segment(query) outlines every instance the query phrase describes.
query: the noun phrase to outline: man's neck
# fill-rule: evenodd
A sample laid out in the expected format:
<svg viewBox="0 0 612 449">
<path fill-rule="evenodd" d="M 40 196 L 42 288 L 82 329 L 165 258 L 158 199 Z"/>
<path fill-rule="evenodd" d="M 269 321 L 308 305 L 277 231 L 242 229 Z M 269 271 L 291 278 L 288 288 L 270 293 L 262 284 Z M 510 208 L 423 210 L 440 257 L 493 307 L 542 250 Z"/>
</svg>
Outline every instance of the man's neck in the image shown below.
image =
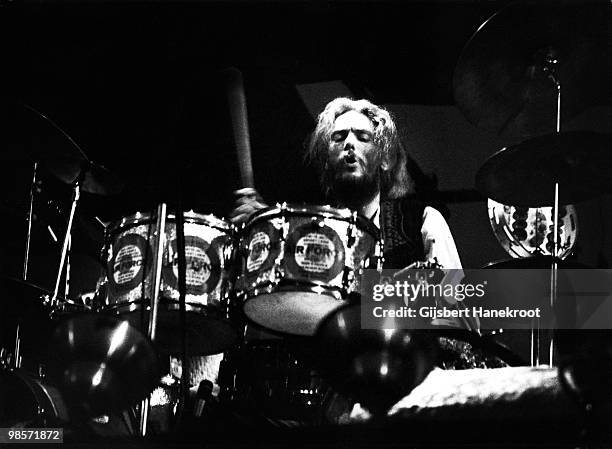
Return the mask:
<svg viewBox="0 0 612 449">
<path fill-rule="evenodd" d="M 377 192 L 372 198 L 368 200 L 364 203 L 354 204 L 356 203 L 351 204 L 343 202 L 336 203 L 338 207 L 344 207 L 355 210 L 360 214 L 370 219 L 375 215 L 379 208 L 380 204 L 380 192 Z"/>
</svg>

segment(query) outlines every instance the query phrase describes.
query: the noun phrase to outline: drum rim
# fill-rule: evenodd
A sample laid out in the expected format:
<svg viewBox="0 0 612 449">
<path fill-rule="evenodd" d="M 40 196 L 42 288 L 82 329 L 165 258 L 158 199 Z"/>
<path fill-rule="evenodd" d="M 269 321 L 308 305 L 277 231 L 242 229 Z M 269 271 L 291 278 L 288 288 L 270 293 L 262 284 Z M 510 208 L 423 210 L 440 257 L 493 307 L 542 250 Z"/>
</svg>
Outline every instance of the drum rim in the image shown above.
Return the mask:
<svg viewBox="0 0 612 449">
<path fill-rule="evenodd" d="M 291 204 L 282 204 L 278 203 L 275 205 L 256 212 L 249 218 L 245 224 L 244 229 L 248 229 L 260 221 L 268 218 L 272 218 L 283 213 L 284 211 L 297 215 L 303 215 L 310 216 L 314 214 L 327 218 L 331 218 L 343 221 L 349 221 L 353 215 L 353 210 L 346 208 L 335 208 L 329 205 Z M 357 214 L 357 226 L 369 232 L 376 240 L 380 240 L 380 230 L 373 222 L 361 214 Z"/>
<path fill-rule="evenodd" d="M 126 228 L 140 225 L 155 220 L 156 216 L 156 212 L 142 212 L 138 211 L 132 214 L 124 216 L 119 219 L 114 221 L 107 227 L 106 232 L 109 234 L 113 234 Z M 191 210 L 184 212 L 184 217 L 185 223 L 193 223 L 207 225 L 225 231 L 231 231 L 233 227 L 231 223 L 223 218 L 219 218 L 213 214 L 202 214 Z M 167 220 L 175 222 L 176 216 L 175 212 L 167 212 Z"/>
<path fill-rule="evenodd" d="M 46 383 L 45 380 L 23 369 L 17 369 L 13 370 L 6 370 L 0 373 L 9 377 L 13 377 L 21 381 L 32 394 L 37 404 L 42 410 L 42 415 L 45 419 L 60 420 L 67 422 L 69 418 L 69 413 L 60 390 L 52 384 Z M 52 389 L 61 394 L 51 397 Z M 56 399 L 61 401 L 56 403 Z"/>
</svg>

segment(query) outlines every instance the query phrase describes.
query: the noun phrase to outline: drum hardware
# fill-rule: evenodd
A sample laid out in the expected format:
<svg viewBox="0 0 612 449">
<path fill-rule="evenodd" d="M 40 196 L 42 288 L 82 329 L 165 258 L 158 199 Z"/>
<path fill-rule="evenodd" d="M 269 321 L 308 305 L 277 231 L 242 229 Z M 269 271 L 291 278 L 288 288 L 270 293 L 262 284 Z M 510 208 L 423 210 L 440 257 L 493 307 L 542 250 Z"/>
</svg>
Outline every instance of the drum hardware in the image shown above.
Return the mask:
<svg viewBox="0 0 612 449">
<path fill-rule="evenodd" d="M 153 342 L 155 342 L 157 325 L 159 301 L 159 292 L 161 284 L 161 275 L 165 233 L 161 230 L 165 230 L 166 212 L 166 204 L 162 203 L 158 206 L 157 213 L 157 220 L 156 227 L 159 235 L 155 242 L 154 252 L 153 271 L 154 275 L 153 282 L 153 294 L 151 301 L 150 310 L 148 316 L 148 329 L 147 336 Z M 150 410 L 150 397 L 148 396 L 142 400 L 139 418 L 139 433 L 142 437 L 146 436 L 148 415 Z"/>
<path fill-rule="evenodd" d="M 27 222 L 27 228 L 25 250 L 22 276 L 23 280 L 27 280 L 29 257 L 31 237 L 33 210 L 34 194 L 37 182 L 37 174 L 38 162 L 34 162 L 33 167 L 33 171 L 32 182 L 30 186 L 29 197 L 29 202 Z"/>
</svg>

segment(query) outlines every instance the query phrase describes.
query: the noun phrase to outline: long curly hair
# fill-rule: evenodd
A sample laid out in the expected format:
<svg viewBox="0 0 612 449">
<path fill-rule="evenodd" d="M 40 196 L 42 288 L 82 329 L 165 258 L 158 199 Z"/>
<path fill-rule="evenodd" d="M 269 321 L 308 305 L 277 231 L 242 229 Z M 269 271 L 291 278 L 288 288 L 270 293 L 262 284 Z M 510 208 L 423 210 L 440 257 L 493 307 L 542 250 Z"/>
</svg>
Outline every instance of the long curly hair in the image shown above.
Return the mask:
<svg viewBox="0 0 612 449">
<path fill-rule="evenodd" d="M 319 174 L 321 184 L 326 195 L 330 193 L 330 186 L 326 183 L 325 170 L 328 157 L 332 131 L 336 118 L 345 113 L 354 110 L 368 117 L 374 126 L 374 142 L 379 152 L 379 157 L 387 160 L 388 164 L 386 169 L 379 168 L 381 184 L 381 196 L 385 199 L 396 199 L 404 196 L 412 189 L 406 166 L 407 156 L 399 140 L 397 130 L 391 115 L 387 110 L 364 99 L 356 100 L 344 97 L 334 99 L 328 103 L 323 111 L 319 114 L 316 127 L 311 136 L 306 149 L 305 160 L 314 165 Z"/>
</svg>

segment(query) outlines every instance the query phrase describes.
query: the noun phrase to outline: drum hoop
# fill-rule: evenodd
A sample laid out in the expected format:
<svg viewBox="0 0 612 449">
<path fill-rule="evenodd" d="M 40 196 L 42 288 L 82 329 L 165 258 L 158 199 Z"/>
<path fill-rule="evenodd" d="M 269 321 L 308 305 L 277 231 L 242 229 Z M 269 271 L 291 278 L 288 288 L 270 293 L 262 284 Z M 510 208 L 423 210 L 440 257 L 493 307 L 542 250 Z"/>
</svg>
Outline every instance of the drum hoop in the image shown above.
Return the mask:
<svg viewBox="0 0 612 449">
<path fill-rule="evenodd" d="M 280 217 L 286 212 L 292 215 L 305 216 L 310 216 L 315 215 L 325 218 L 330 218 L 342 221 L 350 221 L 353 215 L 352 210 L 345 208 L 337 208 L 327 205 L 288 204 L 284 206 L 277 204 L 276 205 L 259 211 L 252 215 L 245 225 L 245 230 L 250 228 L 255 224 L 265 219 Z M 372 235 L 376 240 L 380 240 L 380 230 L 373 222 L 362 215 L 357 214 L 357 226 Z"/>
<path fill-rule="evenodd" d="M 46 386 L 35 377 L 22 370 L 18 369 L 10 372 L 10 374 L 18 378 L 30 391 L 34 397 L 35 400 L 44 411 L 44 416 L 47 418 L 59 418 L 58 404 L 55 404 Z"/>
<path fill-rule="evenodd" d="M 256 286 L 249 286 L 238 294 L 244 304 L 251 299 L 255 298 L 262 295 L 276 293 L 285 291 L 292 291 L 308 292 L 320 294 L 326 294 L 339 301 L 343 301 L 342 295 L 347 293 L 345 287 L 330 286 L 328 282 L 312 280 L 281 280 L 276 283 L 271 282 Z M 334 292 L 338 293 L 341 297 L 337 298 Z M 292 286 L 291 290 L 287 288 Z M 322 293 L 321 290 L 327 291 Z"/>
<path fill-rule="evenodd" d="M 106 230 L 107 234 L 112 235 L 125 229 L 140 225 L 154 224 L 156 214 L 147 212 L 138 212 L 124 217 L 110 224 Z M 232 231 L 233 225 L 229 222 L 212 214 L 202 214 L 191 211 L 184 212 L 184 217 L 185 223 L 192 223 L 206 225 L 227 232 Z M 176 216 L 174 212 L 166 214 L 168 221 L 175 222 Z"/>
</svg>

